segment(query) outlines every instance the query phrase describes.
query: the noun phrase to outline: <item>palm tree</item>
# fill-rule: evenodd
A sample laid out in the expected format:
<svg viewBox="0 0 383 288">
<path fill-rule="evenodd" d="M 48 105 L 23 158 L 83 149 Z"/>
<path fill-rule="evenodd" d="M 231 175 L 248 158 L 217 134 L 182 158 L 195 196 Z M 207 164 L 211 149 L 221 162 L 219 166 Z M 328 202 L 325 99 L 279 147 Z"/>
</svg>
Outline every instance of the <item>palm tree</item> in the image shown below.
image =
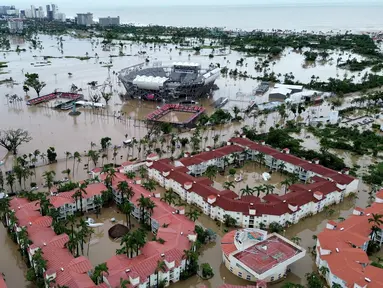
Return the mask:
<svg viewBox="0 0 383 288">
<path fill-rule="evenodd" d="M 286 164 L 283 162 L 282 162 L 278 164 L 278 169 L 281 174 L 283 173 L 283 172 L 286 168 Z"/>
<path fill-rule="evenodd" d="M 383 215 L 379 214 L 376 214 L 372 213 L 371 215 L 372 217 L 368 219 L 368 222 L 373 224 L 371 228 L 371 239 L 374 240 L 375 240 L 377 233 L 382 230 L 381 229 L 380 227 L 383 223 Z"/>
<path fill-rule="evenodd" d="M 322 265 L 319 269 L 319 270 L 322 276 L 323 275 L 325 278 L 326 276 L 329 271 L 329 269 L 327 267 L 323 266 Z"/>
<path fill-rule="evenodd" d="M 286 179 L 282 181 L 281 182 L 280 184 L 284 186 L 284 194 L 286 194 L 287 190 L 290 185 L 290 183 L 289 179 Z"/>
<path fill-rule="evenodd" d="M 125 214 L 126 216 L 127 227 L 128 226 L 130 230 L 131 228 L 131 214 L 134 210 L 134 206 L 131 202 L 127 201 L 121 203 L 120 208 L 121 212 Z"/>
<path fill-rule="evenodd" d="M 76 151 L 76 152 L 73 153 L 73 166 L 72 173 L 73 171 L 73 176 L 74 178 L 74 173 L 76 160 L 79 161 L 81 161 L 81 155 L 80 153 Z"/>
<path fill-rule="evenodd" d="M 129 171 L 126 173 L 124 174 L 128 177 L 126 178 L 133 179 L 136 177 L 136 173 L 133 171 Z"/>
<path fill-rule="evenodd" d="M 36 275 L 37 277 L 42 279 L 44 277 L 43 275 L 47 268 L 47 261 L 42 257 L 43 253 L 41 249 L 38 249 L 34 254 L 32 257 L 32 262 L 34 266 L 36 273 Z"/>
<path fill-rule="evenodd" d="M 116 173 L 115 169 L 108 167 L 109 168 L 104 167 L 102 171 L 102 173 L 106 173 L 107 174 L 105 180 L 105 184 L 108 188 L 112 186 L 114 178 L 116 177 Z"/>
<path fill-rule="evenodd" d="M 47 199 L 45 194 L 43 194 L 42 196 L 41 194 L 40 200 L 39 202 L 42 216 L 45 216 L 49 214 L 51 208 L 55 207 L 51 204 L 49 199 Z"/>
<path fill-rule="evenodd" d="M 263 185 L 259 185 L 261 186 L 256 186 L 252 189 L 255 190 L 257 193 L 257 197 L 260 197 L 260 193 L 263 192 L 265 192 L 265 189 Z"/>
<path fill-rule="evenodd" d="M 146 170 L 142 165 L 139 169 L 139 173 L 141 178 L 144 178 L 146 173 Z"/>
<path fill-rule="evenodd" d="M 124 195 L 126 194 L 129 187 L 128 183 L 126 181 L 122 181 L 120 182 L 119 182 L 117 186 L 117 190 L 121 195 L 121 200 L 123 204 L 124 201 Z"/>
<path fill-rule="evenodd" d="M 292 185 L 298 182 L 300 178 L 299 179 L 299 175 L 294 173 L 295 174 L 290 175 L 289 177 L 290 185 Z"/>
<path fill-rule="evenodd" d="M 266 195 L 271 194 L 272 194 L 275 188 L 273 185 L 268 184 L 264 184 L 263 186 L 265 190 Z"/>
<path fill-rule="evenodd" d="M 103 283 L 103 273 L 109 274 L 108 273 L 108 267 L 106 263 L 105 262 L 96 266 L 93 273 L 92 278 L 93 282 L 97 284 Z"/>
<path fill-rule="evenodd" d="M 96 207 L 96 216 L 98 219 L 98 215 L 101 214 L 101 209 L 103 205 L 104 202 L 102 196 L 95 196 L 94 200 L 94 204 Z"/>
<path fill-rule="evenodd" d="M 96 167 L 100 156 L 100 153 L 96 151 L 92 150 L 89 150 L 87 155 L 89 159 L 90 158 L 94 164 L 95 168 Z"/>
<path fill-rule="evenodd" d="M 151 216 L 153 213 L 154 209 L 156 206 L 156 204 L 149 198 L 147 201 L 146 210 L 148 211 L 149 225 L 150 227 L 151 225 Z"/>
<path fill-rule="evenodd" d="M 191 210 L 187 212 L 186 215 L 188 218 L 194 222 L 199 218 L 200 214 L 201 213 L 197 210 L 193 208 L 191 209 L 189 209 Z"/>
<path fill-rule="evenodd" d="M 146 201 L 150 198 L 145 198 L 144 195 L 141 194 L 139 199 L 138 200 L 138 207 L 140 207 L 140 215 L 141 213 L 140 220 L 144 223 L 145 221 L 145 212 L 147 205 L 148 201 Z"/>
<path fill-rule="evenodd" d="M 255 190 L 251 189 L 247 184 L 246 187 L 245 187 L 241 189 L 240 188 L 241 197 L 244 196 L 249 195 L 247 196 L 253 195 L 254 191 Z"/>
<path fill-rule="evenodd" d="M 143 186 L 147 191 L 151 192 L 155 190 L 156 190 L 156 182 L 154 180 L 150 179 L 147 181 L 146 181 L 142 184 L 142 188 Z"/>
<path fill-rule="evenodd" d="M 81 183 L 78 188 L 78 189 L 75 194 L 77 194 L 80 200 L 80 210 L 82 216 L 83 214 L 83 199 L 84 195 L 87 195 L 86 188 L 87 188 L 87 184 L 85 183 Z"/>
<path fill-rule="evenodd" d="M 13 186 L 16 179 L 14 173 L 9 173 L 8 175 L 7 173 L 6 180 L 6 184 L 10 187 L 11 191 L 12 194 L 13 192 Z"/>
<path fill-rule="evenodd" d="M 68 160 L 72 155 L 70 152 L 66 151 L 65 154 L 66 165 L 66 169 L 68 169 L 67 162 Z"/>
<path fill-rule="evenodd" d="M 157 265 L 155 270 L 157 282 L 157 286 L 155 287 L 159 287 L 159 272 L 161 271 L 165 271 L 166 267 L 166 265 L 164 261 L 160 260 L 158 260 L 157 263 Z"/>
<path fill-rule="evenodd" d="M 171 188 L 167 191 L 166 191 L 164 195 L 161 199 L 163 201 L 170 205 L 172 205 L 176 203 L 175 200 L 176 200 L 176 196 L 172 188 Z"/>
<path fill-rule="evenodd" d="M 22 227 L 17 233 L 18 242 L 20 246 L 22 254 L 22 256 L 26 256 L 27 254 L 27 249 L 32 242 L 29 240 L 28 235 L 27 229 L 26 227 Z"/>
<path fill-rule="evenodd" d="M 235 188 L 235 182 L 233 181 L 225 181 L 223 185 L 223 188 L 226 189 Z"/>
<path fill-rule="evenodd" d="M 7 213 L 8 211 L 9 213 L 9 207 L 10 203 L 9 205 L 10 198 L 7 197 L 6 199 L 5 197 L 0 199 L 0 221 L 4 219 L 4 217 Z"/>
<path fill-rule="evenodd" d="M 255 155 L 256 161 L 258 161 L 261 167 L 264 163 L 265 161 L 265 154 L 263 153 L 259 153 Z"/>
<path fill-rule="evenodd" d="M 205 176 L 209 178 L 211 180 L 216 177 L 216 176 L 218 172 L 218 170 L 216 166 L 212 165 L 208 166 L 205 172 Z"/>
<path fill-rule="evenodd" d="M 53 171 L 45 171 L 42 176 L 43 176 L 43 177 L 45 181 L 45 183 L 48 188 L 48 192 L 49 194 L 53 185 L 54 180 L 54 176 L 57 174 Z"/>
<path fill-rule="evenodd" d="M 128 287 L 127 285 L 131 283 L 126 279 L 120 278 L 120 283 L 118 287 L 115 288 L 128 288 Z"/>
<path fill-rule="evenodd" d="M 301 239 L 300 237 L 296 236 L 295 236 L 291 238 L 291 241 L 297 245 L 300 245 Z"/>
</svg>

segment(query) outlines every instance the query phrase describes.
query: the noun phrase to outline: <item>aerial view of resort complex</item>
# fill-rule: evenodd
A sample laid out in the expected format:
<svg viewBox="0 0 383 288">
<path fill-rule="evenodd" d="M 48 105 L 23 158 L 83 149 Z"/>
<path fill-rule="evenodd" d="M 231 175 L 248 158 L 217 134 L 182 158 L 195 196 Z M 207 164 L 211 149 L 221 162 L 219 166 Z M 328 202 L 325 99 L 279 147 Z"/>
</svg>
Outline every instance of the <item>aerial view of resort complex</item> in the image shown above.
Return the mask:
<svg viewBox="0 0 383 288">
<path fill-rule="evenodd" d="M 169 0 L 116 1 L 111 2 L 63 0 L 57 3 L 12 0 L 0 3 L 0 288 L 366 288 L 383 288 L 383 2 L 370 0 L 337 1 L 301 0 L 250 1 L 219 0 L 184 2 Z"/>
</svg>

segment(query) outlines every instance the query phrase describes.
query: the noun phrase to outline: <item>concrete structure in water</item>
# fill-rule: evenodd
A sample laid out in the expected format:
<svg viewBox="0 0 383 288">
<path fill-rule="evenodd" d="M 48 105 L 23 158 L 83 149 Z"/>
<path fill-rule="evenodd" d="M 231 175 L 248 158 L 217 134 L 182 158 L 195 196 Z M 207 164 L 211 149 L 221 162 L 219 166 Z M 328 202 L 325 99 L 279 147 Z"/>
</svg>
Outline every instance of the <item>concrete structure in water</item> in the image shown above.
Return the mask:
<svg viewBox="0 0 383 288">
<path fill-rule="evenodd" d="M 76 21 L 78 25 L 82 25 L 89 26 L 93 25 L 93 14 L 88 12 L 89 13 L 78 13 L 77 16 Z"/>
<path fill-rule="evenodd" d="M 172 163 L 169 158 L 156 161 L 147 161 L 148 176 L 167 189 L 172 189 L 184 200 L 201 208 L 204 213 L 213 219 L 224 222 L 224 215 L 229 215 L 236 220 L 238 226 L 251 228 L 266 227 L 275 222 L 283 226 L 298 222 L 304 218 L 322 211 L 325 207 L 339 203 L 352 192 L 357 192 L 359 180 L 347 175 L 348 170 L 338 172 L 320 165 L 318 160 L 308 161 L 289 154 L 289 149 L 278 150 L 264 144 L 251 141 L 245 138 L 233 138 L 229 140 L 228 145 L 217 149 L 179 159 Z M 264 164 L 272 170 L 280 170 L 280 166 L 288 173 L 295 173 L 304 184 L 295 184 L 288 187 L 286 195 L 267 195 L 261 199 L 255 196 L 240 196 L 230 190 L 218 190 L 212 187 L 213 182 L 205 177 L 196 177 L 192 175 L 202 175 L 210 165 L 218 166 L 221 170 L 228 165 L 240 161 L 248 160 L 255 161 L 259 154 L 263 155 Z"/>
<path fill-rule="evenodd" d="M 354 208 L 352 215 L 342 222 L 329 221 L 324 229 L 318 236 L 316 246 L 317 253 L 316 258 L 316 264 L 318 268 L 323 267 L 327 268 L 328 272 L 324 277 L 329 285 L 337 284 L 345 288 L 351 287 L 356 288 L 379 288 L 383 287 L 383 276 L 382 269 L 372 265 L 366 252 L 369 244 L 373 241 L 381 247 L 383 240 L 383 225 L 369 221 L 375 215 L 383 215 L 383 189 L 376 194 L 375 202 L 369 207 L 364 209 L 358 207 Z M 376 229 L 373 234 L 372 229 L 374 225 Z"/>
<path fill-rule="evenodd" d="M 116 26 L 120 25 L 120 17 L 118 16 L 116 17 L 105 17 L 99 18 L 99 25 L 103 27 L 112 26 Z"/>
<path fill-rule="evenodd" d="M 256 282 L 257 287 L 266 287 L 266 283 L 280 280 L 285 277 L 289 266 L 305 256 L 305 250 L 289 240 L 275 233 L 269 234 L 265 231 L 258 229 L 247 229 L 235 230 L 224 235 L 221 241 L 222 256 L 222 260 L 226 268 L 239 277 L 252 282 Z"/>
</svg>

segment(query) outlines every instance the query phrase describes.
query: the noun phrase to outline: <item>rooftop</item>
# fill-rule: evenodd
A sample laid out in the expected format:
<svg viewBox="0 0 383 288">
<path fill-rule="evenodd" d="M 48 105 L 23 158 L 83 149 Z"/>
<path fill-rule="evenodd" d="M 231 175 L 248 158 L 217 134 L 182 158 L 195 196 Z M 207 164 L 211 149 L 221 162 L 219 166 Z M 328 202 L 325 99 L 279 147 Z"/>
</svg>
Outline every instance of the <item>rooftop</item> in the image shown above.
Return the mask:
<svg viewBox="0 0 383 288">
<path fill-rule="evenodd" d="M 145 282 L 148 276 L 154 273 L 158 261 L 164 258 L 168 261 L 174 261 L 177 266 L 182 260 L 184 253 L 183 251 L 189 249 L 191 244 L 188 235 L 194 235 L 194 230 L 195 224 L 179 212 L 184 208 L 178 206 L 178 210 L 170 206 L 166 203 L 155 197 L 141 186 L 130 179 L 125 180 L 124 175 L 120 173 L 116 173 L 115 181 L 112 185 L 116 185 L 121 181 L 127 181 L 134 192 L 131 202 L 137 207 L 140 196 L 150 197 L 156 206 L 151 217 L 152 221 L 156 221 L 160 224 L 157 233 L 157 238 L 161 238 L 166 241 L 162 244 L 156 241 L 148 241 L 141 250 L 141 254 L 133 258 L 127 258 L 126 255 L 117 255 L 110 258 L 107 262 L 109 270 L 108 280 L 112 287 L 118 286 L 120 282 L 120 278 L 129 279 L 129 276 L 134 277 L 139 276 L 142 283 Z M 163 224 L 167 224 L 167 227 L 162 227 Z M 161 160 L 153 163 L 161 162 Z"/>
<path fill-rule="evenodd" d="M 293 246 L 286 242 L 282 239 L 274 235 L 269 238 L 238 253 L 233 256 L 258 274 L 262 274 L 270 269 L 276 265 L 285 261 L 291 258 L 297 254 L 302 251 Z"/>
<path fill-rule="evenodd" d="M 322 177 L 329 178 L 338 183 L 342 185 L 348 184 L 352 182 L 354 178 L 346 174 L 339 172 L 333 170 L 322 165 L 313 163 L 309 161 L 299 158 L 293 155 L 284 153 L 280 151 L 269 146 L 257 143 L 245 138 L 235 137 L 237 138 L 230 138 L 229 142 L 238 144 L 242 146 L 248 147 L 250 149 L 261 152 L 265 154 L 271 155 L 275 158 L 302 168 L 302 169 L 306 171 L 310 171 L 322 176 Z"/>
<path fill-rule="evenodd" d="M 372 206 L 365 209 L 355 209 L 361 215 L 352 215 L 342 222 L 338 223 L 331 223 L 337 225 L 332 229 L 327 228 L 318 234 L 318 246 L 317 244 L 318 254 L 322 249 L 331 251 L 329 255 L 325 255 L 319 254 L 321 259 L 327 261 L 331 273 L 345 281 L 348 287 L 353 287 L 354 283 L 366 285 L 366 278 L 370 280 L 368 283 L 368 288 L 374 288 L 383 287 L 383 275 L 380 268 L 369 265 L 370 262 L 365 251 L 359 248 L 363 246 L 369 239 L 373 223 L 369 223 L 372 214 L 383 214 L 383 189 L 377 193 L 377 202 L 373 203 Z"/>
</svg>

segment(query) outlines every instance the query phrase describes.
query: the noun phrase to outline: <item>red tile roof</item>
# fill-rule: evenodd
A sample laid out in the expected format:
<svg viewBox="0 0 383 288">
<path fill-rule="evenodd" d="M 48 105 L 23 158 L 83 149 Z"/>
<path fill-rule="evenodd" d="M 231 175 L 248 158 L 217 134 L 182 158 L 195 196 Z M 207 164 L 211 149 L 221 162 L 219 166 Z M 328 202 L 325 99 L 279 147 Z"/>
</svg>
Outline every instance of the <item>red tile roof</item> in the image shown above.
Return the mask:
<svg viewBox="0 0 383 288">
<path fill-rule="evenodd" d="M 203 152 L 193 156 L 187 157 L 182 158 L 178 160 L 180 162 L 185 166 L 197 165 L 204 162 L 214 159 L 222 158 L 222 157 L 230 155 L 230 154 L 243 151 L 243 148 L 233 145 L 229 145 L 231 146 L 227 146 L 221 147 L 211 151 Z"/>
<path fill-rule="evenodd" d="M 355 179 L 347 174 L 343 174 L 321 165 L 310 162 L 306 160 L 301 159 L 293 155 L 284 153 L 277 150 L 271 147 L 257 143 L 245 138 L 230 138 L 229 142 L 237 144 L 262 153 L 270 155 L 274 158 L 287 162 L 300 167 L 305 170 L 313 172 L 327 178 L 330 178 L 336 182 L 343 185 L 351 183 Z"/>
<path fill-rule="evenodd" d="M 1 274 L 0 275 L 0 288 L 7 288 L 7 286 Z"/>
<path fill-rule="evenodd" d="M 47 262 L 47 271 L 56 272 L 55 284 L 63 286 L 67 286 L 71 288 L 90 288 L 96 286 L 87 274 L 93 268 L 89 260 L 82 256 L 75 259 L 65 246 L 69 239 L 68 235 L 64 234 L 60 235 L 56 235 L 51 227 L 53 219 L 49 216 L 41 216 L 39 211 L 35 211 L 41 207 L 35 204 L 39 201 L 30 202 L 26 199 L 18 198 L 13 198 L 10 202 L 15 212 L 16 217 L 20 226 L 26 226 L 29 239 L 34 243 L 28 248 L 33 249 L 40 247 L 43 253 L 43 257 Z M 104 185 L 92 184 L 89 191 L 89 195 L 95 195 L 96 191 Z M 71 197 L 71 192 L 63 192 L 59 196 Z"/>
<path fill-rule="evenodd" d="M 352 215 L 342 222 L 338 223 L 336 229 L 324 229 L 318 236 L 318 252 L 321 259 L 327 261 L 331 273 L 340 278 L 347 283 L 347 287 L 353 287 L 355 282 L 361 286 L 366 285 L 370 288 L 374 288 L 383 287 L 383 275 L 380 268 L 368 265 L 370 262 L 365 251 L 357 247 L 363 246 L 369 240 L 372 224 L 367 221 L 371 217 L 372 213 L 377 214 L 383 214 L 383 204 L 374 202 L 371 207 L 366 208 L 362 215 Z M 328 255 L 320 255 L 320 249 L 330 250 L 332 252 Z M 367 283 L 365 278 L 369 278 L 371 282 Z M 366 268 L 361 264 L 367 264 Z"/>
<path fill-rule="evenodd" d="M 341 190 L 335 184 L 323 178 L 317 179 L 313 177 L 316 182 L 307 184 L 296 184 L 289 187 L 290 193 L 281 196 L 275 195 L 268 195 L 263 198 L 264 204 L 258 197 L 252 196 L 247 196 L 240 198 L 235 192 L 228 190 L 220 191 L 211 186 L 212 181 L 205 177 L 194 177 L 184 172 L 180 172 L 175 167 L 171 165 L 168 159 L 166 159 L 166 169 L 171 173 L 165 178 L 170 179 L 182 185 L 186 183 L 192 183 L 192 187 L 186 191 L 190 193 L 194 192 L 200 196 L 206 201 L 209 197 L 216 196 L 216 201 L 211 205 L 217 206 L 227 211 L 240 212 L 248 216 L 251 202 L 253 204 L 252 208 L 256 210 L 256 216 L 267 215 L 282 215 L 288 213 L 294 213 L 288 208 L 288 204 L 292 204 L 301 206 L 311 202 L 318 202 L 319 200 L 314 197 L 314 192 L 319 192 L 324 195 Z M 157 169 L 154 165 L 148 169 Z M 249 140 L 242 138 L 237 138 L 247 141 Z M 262 146 L 264 145 L 256 144 Z"/>
<path fill-rule="evenodd" d="M 141 250 L 141 255 L 130 259 L 123 255 L 118 255 L 114 256 L 107 261 L 107 265 L 109 270 L 108 280 L 112 287 L 118 286 L 120 278 L 126 279 L 134 274 L 140 275 L 140 281 L 145 282 L 147 277 L 155 272 L 158 260 L 162 259 L 161 254 L 165 254 L 166 259 L 174 259 L 177 266 L 180 264 L 185 250 L 189 249 L 191 244 L 188 238 L 189 233 L 194 235 L 195 224 L 183 215 L 177 214 L 177 210 L 158 198 L 152 197 L 152 194 L 146 190 L 140 185 L 135 183 L 129 178 L 127 182 L 134 192 L 134 196 L 130 200 L 134 205 L 138 206 L 138 200 L 142 194 L 145 197 L 151 197 L 151 200 L 155 203 L 156 207 L 153 212 L 152 219 L 160 224 L 157 233 L 157 237 L 166 241 L 162 244 L 156 241 L 148 241 Z M 113 185 L 117 185 L 119 181 L 126 181 L 116 173 L 116 183 Z M 168 226 L 165 228 L 161 225 L 166 223 Z M 125 270 L 130 269 L 128 273 Z"/>
</svg>

